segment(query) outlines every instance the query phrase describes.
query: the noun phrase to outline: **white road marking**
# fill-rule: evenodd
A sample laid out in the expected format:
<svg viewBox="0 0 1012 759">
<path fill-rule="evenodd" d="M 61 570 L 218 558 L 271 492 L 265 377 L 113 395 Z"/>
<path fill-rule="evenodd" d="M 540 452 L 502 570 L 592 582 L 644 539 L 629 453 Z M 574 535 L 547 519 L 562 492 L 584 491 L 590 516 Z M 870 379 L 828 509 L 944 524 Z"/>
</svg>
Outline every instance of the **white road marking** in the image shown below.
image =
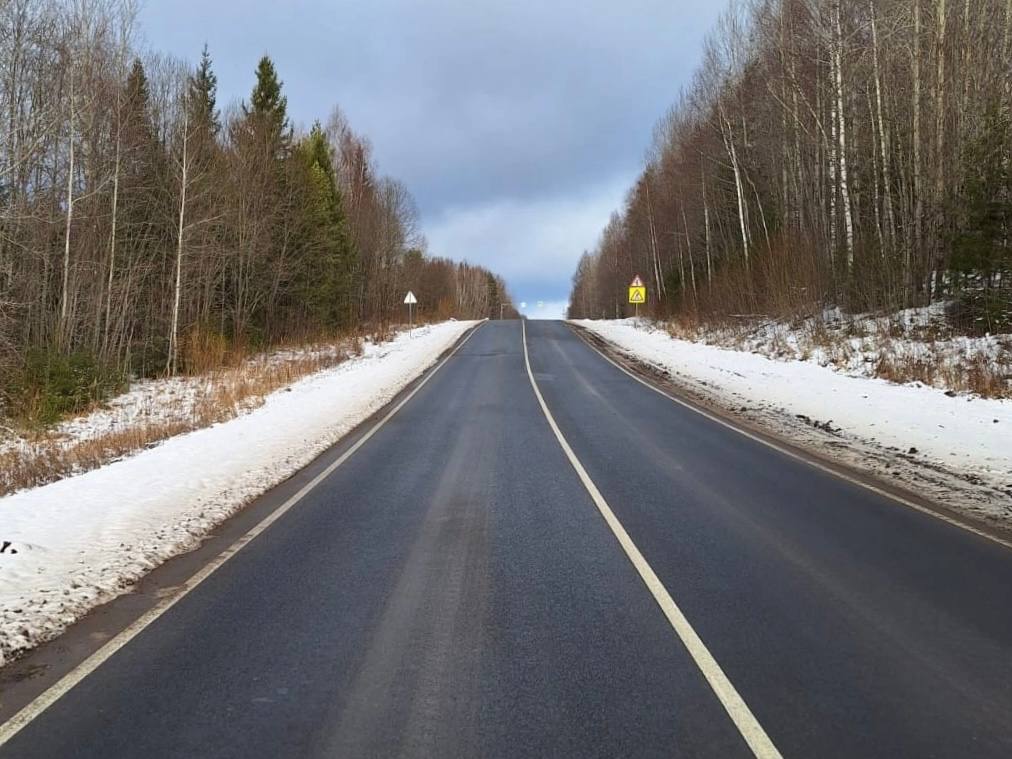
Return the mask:
<svg viewBox="0 0 1012 759">
<path fill-rule="evenodd" d="M 588 474 L 563 435 L 541 393 L 531 368 L 527 346 L 525 320 L 521 320 L 525 363 L 528 376 L 538 401 L 551 429 L 573 468 L 624 551 L 706 680 L 755 756 L 761 759 L 779 759 L 781 755 L 765 731 L 679 608 L 669 593 L 636 546 Z"/>
<path fill-rule="evenodd" d="M 445 365 L 482 325 L 480 323 L 388 413 L 333 462 L 297 492 L 177 588 L 175 592 L 167 596 L 125 628 L 76 667 L 0 726 L 0 748 L 60 698 L 88 676 L 211 575 L 244 547 L 266 530 L 351 457 L 418 393 L 431 378 Z"/>
<path fill-rule="evenodd" d="M 590 342 L 583 341 L 609 363 L 639 383 L 671 401 L 752 440 L 826 473 L 907 507 L 928 515 L 1010 549 L 1012 549 L 1012 542 L 984 531 L 969 524 L 924 506 L 826 465 L 816 460 L 752 433 L 727 420 L 706 411 L 667 392 L 638 376 L 614 360 Z"/>
</svg>

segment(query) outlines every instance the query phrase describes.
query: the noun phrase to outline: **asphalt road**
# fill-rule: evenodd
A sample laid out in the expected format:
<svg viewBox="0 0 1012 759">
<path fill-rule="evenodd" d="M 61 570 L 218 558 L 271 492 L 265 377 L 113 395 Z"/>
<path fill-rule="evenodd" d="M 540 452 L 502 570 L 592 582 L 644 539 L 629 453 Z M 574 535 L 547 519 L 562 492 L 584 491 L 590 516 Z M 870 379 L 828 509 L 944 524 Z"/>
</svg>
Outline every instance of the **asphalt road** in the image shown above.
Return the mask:
<svg viewBox="0 0 1012 759">
<path fill-rule="evenodd" d="M 520 321 L 486 323 L 385 426 L 297 505 L 0 748 L 3 757 L 556 756 L 750 756 L 743 734 L 617 540 L 551 429 L 528 380 Z M 610 508 L 772 743 L 787 757 L 1012 756 L 1012 551 L 765 447 L 647 389 L 604 360 L 560 322 L 529 322 L 527 332 L 531 369 L 559 429 Z"/>
</svg>

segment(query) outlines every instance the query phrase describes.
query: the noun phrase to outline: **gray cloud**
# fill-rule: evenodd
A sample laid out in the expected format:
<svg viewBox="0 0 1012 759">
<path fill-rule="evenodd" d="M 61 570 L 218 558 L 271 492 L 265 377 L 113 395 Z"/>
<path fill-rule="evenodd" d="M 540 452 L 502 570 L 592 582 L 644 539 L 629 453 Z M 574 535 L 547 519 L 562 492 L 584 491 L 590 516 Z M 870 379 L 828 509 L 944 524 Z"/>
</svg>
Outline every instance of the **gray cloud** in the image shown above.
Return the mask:
<svg viewBox="0 0 1012 759">
<path fill-rule="evenodd" d="M 152 0 L 142 13 L 143 30 L 151 46 L 193 60 L 206 40 L 214 58 L 223 100 L 244 97 L 251 87 L 256 59 L 266 51 L 277 61 L 294 119 L 305 124 L 326 116 L 334 103 L 342 107 L 355 129 L 371 137 L 381 169 L 405 181 L 417 199 L 434 253 L 479 261 L 503 273 L 519 299 L 521 289 L 545 300 L 564 300 L 575 260 L 598 234 L 642 162 L 655 123 L 689 78 L 697 62 L 703 36 L 715 19 L 721 4 L 642 0 L 534 1 L 489 3 L 448 0 L 421 3 L 399 0 L 353 3 L 318 0 L 231 3 L 190 0 Z M 482 242 L 483 229 L 495 237 Z"/>
<path fill-rule="evenodd" d="M 601 227 L 612 211 L 620 205 L 632 177 L 622 174 L 603 184 L 579 188 L 553 196 L 511 197 L 498 198 L 483 202 L 449 207 L 434 215 L 427 225 L 431 251 L 437 254 L 452 253 L 494 268 L 506 278 L 516 299 L 531 302 L 559 299 L 559 283 L 568 283 L 577 257 L 595 244 Z"/>
</svg>

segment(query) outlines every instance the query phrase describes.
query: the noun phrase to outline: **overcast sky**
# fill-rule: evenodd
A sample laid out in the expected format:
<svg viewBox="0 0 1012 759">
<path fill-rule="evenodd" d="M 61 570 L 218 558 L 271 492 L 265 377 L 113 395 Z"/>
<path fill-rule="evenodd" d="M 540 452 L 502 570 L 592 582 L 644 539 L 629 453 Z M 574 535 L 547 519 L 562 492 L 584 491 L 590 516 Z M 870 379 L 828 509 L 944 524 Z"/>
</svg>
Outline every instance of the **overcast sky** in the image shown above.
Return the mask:
<svg viewBox="0 0 1012 759">
<path fill-rule="evenodd" d="M 702 41 L 724 4 L 721 0 L 516 0 L 512 2 L 377 0 L 342 2 L 335 0 L 250 0 L 147 0 L 141 15 L 142 34 L 151 48 L 195 62 L 206 40 L 219 78 L 219 103 L 249 96 L 257 60 L 266 51 L 277 64 L 294 122 L 308 126 L 315 119 L 325 120 L 335 103 L 341 107 L 355 130 L 371 139 L 380 170 L 405 182 L 417 201 L 431 253 L 483 264 L 504 276 L 516 301 L 526 301 L 530 315 L 558 315 L 564 307 L 574 266 L 584 249 L 591 248 L 642 166 L 654 126 L 690 78 L 699 60 Z"/>
</svg>

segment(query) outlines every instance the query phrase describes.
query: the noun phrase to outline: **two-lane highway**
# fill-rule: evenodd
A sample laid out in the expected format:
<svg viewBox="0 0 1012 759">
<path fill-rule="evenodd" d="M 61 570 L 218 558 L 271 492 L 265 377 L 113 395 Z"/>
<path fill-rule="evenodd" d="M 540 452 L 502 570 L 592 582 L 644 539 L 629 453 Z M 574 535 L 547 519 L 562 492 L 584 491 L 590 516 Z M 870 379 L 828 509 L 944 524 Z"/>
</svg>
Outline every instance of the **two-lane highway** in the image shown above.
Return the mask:
<svg viewBox="0 0 1012 759">
<path fill-rule="evenodd" d="M 525 330 L 515 321 L 485 323 L 400 410 L 302 500 L 7 741 L 0 757 L 232 756 L 749 756 L 744 730 L 752 718 L 784 756 L 1010 756 L 1012 747 L 1012 551 L 792 459 L 672 402 L 621 372 L 559 323 L 531 322 Z M 591 482 L 662 587 L 649 588 L 587 487 Z M 704 647 L 694 652 L 656 600 L 667 593 Z M 710 655 L 746 712 L 736 714 L 705 662 Z M 531 383 L 532 378 L 558 428 L 553 430 Z"/>
</svg>

